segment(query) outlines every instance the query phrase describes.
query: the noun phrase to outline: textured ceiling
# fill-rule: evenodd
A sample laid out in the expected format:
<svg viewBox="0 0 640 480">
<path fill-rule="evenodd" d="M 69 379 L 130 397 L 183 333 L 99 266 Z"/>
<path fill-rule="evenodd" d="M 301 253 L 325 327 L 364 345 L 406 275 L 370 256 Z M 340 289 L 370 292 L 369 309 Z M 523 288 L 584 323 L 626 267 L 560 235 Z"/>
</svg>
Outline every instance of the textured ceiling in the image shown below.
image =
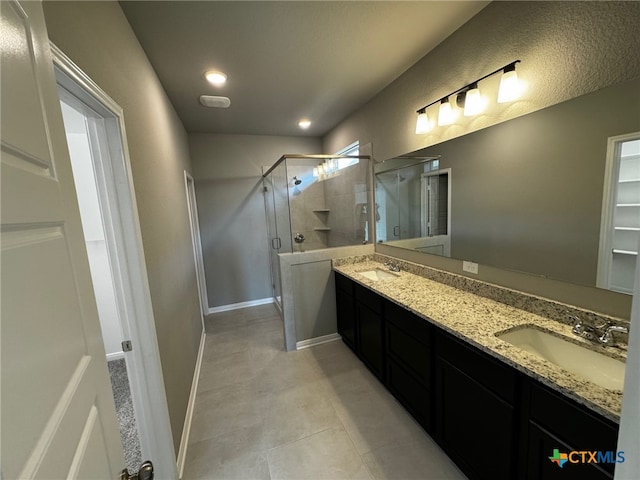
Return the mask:
<svg viewBox="0 0 640 480">
<path fill-rule="evenodd" d="M 442 1 L 293 1 L 230 1 L 123 1 L 121 6 L 183 123 L 188 132 L 278 135 L 323 135 L 352 112 L 363 105 L 490 2 Z M 201 106 L 198 99 L 201 94 L 229 96 L 232 105 L 227 109 L 212 109 Z M 202 74 L 206 69 L 220 69 L 229 76 L 224 87 L 215 87 L 207 83 Z M 304 116 L 313 122 L 309 130 L 303 131 L 296 124 Z"/>
</svg>

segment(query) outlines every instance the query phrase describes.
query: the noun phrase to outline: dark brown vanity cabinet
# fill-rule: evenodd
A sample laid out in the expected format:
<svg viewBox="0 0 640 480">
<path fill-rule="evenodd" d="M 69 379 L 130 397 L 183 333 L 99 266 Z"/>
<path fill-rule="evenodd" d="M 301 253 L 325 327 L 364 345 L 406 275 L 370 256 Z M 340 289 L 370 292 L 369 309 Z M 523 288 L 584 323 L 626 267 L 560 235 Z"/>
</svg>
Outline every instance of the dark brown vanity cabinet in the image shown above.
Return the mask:
<svg viewBox="0 0 640 480">
<path fill-rule="evenodd" d="M 336 287 L 337 329 L 343 340 L 376 376 L 383 381 L 385 372 L 384 363 L 384 334 L 381 296 L 340 274 L 336 273 L 335 278 Z"/>
<path fill-rule="evenodd" d="M 382 301 L 381 297 L 372 291 L 356 283 L 355 288 L 355 299 L 356 321 L 358 335 L 357 351 L 361 359 L 380 380 L 384 381 L 384 368 L 385 364 L 384 345 L 384 334 L 382 308 Z"/>
<path fill-rule="evenodd" d="M 384 305 L 386 334 L 386 345 L 387 387 L 400 402 L 428 432 L 432 432 L 432 391 L 433 369 L 432 343 L 433 337 L 433 326 L 423 319 L 394 303 L 386 301 Z"/>
<path fill-rule="evenodd" d="M 552 390 L 474 346 L 346 277 L 336 273 L 336 291 L 338 318 L 338 330 L 344 341 L 402 404 L 471 480 L 551 480 L 556 479 L 603 480 L 612 479 L 615 463 L 586 464 L 570 463 L 561 468 L 550 460 L 556 448 L 561 454 L 576 451 L 602 452 L 600 457 L 610 460 L 618 459 L 616 448 L 618 426 L 576 402 Z"/>
<path fill-rule="evenodd" d="M 351 348 L 356 354 L 356 317 L 354 291 L 354 282 L 341 274 L 335 273 L 336 297 L 337 323 L 337 331 L 341 336 L 345 344 Z"/>
<path fill-rule="evenodd" d="M 516 371 L 446 333 L 439 330 L 436 339 L 436 438 L 443 449 L 470 479 L 510 480 L 516 478 L 519 411 L 517 407 L 519 379 Z"/>
</svg>

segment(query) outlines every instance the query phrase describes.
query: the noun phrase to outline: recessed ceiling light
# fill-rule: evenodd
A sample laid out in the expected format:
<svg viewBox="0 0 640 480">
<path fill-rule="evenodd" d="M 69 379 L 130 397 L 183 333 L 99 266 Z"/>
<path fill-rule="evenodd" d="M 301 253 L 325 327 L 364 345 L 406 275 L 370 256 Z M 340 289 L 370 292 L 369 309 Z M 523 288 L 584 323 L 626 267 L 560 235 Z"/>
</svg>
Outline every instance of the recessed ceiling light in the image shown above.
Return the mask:
<svg viewBox="0 0 640 480">
<path fill-rule="evenodd" d="M 200 102 L 203 106 L 215 108 L 228 108 L 230 105 L 230 99 L 227 97 L 220 96 L 200 95 Z"/>
<path fill-rule="evenodd" d="M 224 84 L 227 79 L 227 75 L 222 72 L 213 70 L 205 72 L 204 76 L 211 84 L 219 86 Z"/>
<path fill-rule="evenodd" d="M 311 123 L 311 121 L 307 119 L 303 119 L 298 122 L 298 126 L 303 129 L 306 129 L 310 127 Z"/>
</svg>

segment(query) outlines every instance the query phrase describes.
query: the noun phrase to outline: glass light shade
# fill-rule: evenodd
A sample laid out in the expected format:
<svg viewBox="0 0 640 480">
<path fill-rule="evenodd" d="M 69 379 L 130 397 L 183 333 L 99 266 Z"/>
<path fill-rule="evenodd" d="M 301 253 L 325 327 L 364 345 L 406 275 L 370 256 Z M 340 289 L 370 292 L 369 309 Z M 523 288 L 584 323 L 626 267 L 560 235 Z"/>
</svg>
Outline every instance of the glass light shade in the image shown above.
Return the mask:
<svg viewBox="0 0 640 480">
<path fill-rule="evenodd" d="M 521 96 L 522 90 L 517 74 L 515 70 L 512 70 L 507 72 L 503 73 L 500 83 L 497 102 L 500 103 L 504 103 L 516 100 Z"/>
<path fill-rule="evenodd" d="M 415 133 L 418 134 L 422 134 L 426 133 L 430 130 L 430 126 L 428 117 L 425 111 L 421 113 L 420 112 L 417 118 Z"/>
<path fill-rule="evenodd" d="M 485 102 L 484 98 L 480 94 L 479 89 L 476 87 L 466 92 L 464 111 L 464 116 L 471 116 L 476 115 L 480 113 L 484 110 L 485 106 Z"/>
<path fill-rule="evenodd" d="M 439 110 L 438 121 L 438 126 L 450 125 L 454 122 L 455 116 L 452 108 L 450 103 L 447 98 L 447 100 L 441 102 Z"/>
<path fill-rule="evenodd" d="M 316 178 L 319 176 L 319 169 L 318 167 L 314 167 L 313 170 L 313 177 Z"/>
</svg>

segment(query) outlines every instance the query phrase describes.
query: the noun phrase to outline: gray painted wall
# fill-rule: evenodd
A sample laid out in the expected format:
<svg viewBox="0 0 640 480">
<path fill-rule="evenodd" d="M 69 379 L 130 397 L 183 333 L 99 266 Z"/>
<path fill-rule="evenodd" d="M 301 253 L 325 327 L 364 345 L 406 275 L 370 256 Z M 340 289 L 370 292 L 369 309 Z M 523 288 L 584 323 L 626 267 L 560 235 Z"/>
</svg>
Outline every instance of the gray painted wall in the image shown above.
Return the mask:
<svg viewBox="0 0 640 480">
<path fill-rule="evenodd" d="M 291 137 L 215 134 L 196 134 L 189 134 L 189 139 L 198 208 L 209 303 L 211 308 L 272 297 L 266 222 L 261 178 L 263 166 L 271 166 L 284 154 L 305 154 L 322 153 L 320 139 L 313 137 Z"/>
<path fill-rule="evenodd" d="M 123 108 L 128 144 L 155 321 L 174 444 L 177 452 L 180 443 L 202 329 L 183 174 L 184 170 L 191 170 L 186 133 L 146 56 L 130 27 L 117 2 L 44 2 L 44 11 L 51 40 Z"/>
<path fill-rule="evenodd" d="M 324 150 L 331 151 L 357 140 L 372 143 L 375 160 L 380 161 L 467 134 L 615 84 L 640 77 L 640 29 L 640 2 L 493 2 L 387 87 L 366 105 L 352 114 L 323 138 Z M 479 116 L 462 118 L 453 126 L 436 128 L 426 135 L 415 135 L 416 110 L 491 71 L 516 59 L 522 60 L 517 69 L 520 78 L 527 81 L 528 87 L 522 99 L 506 106 L 491 104 L 485 113 Z M 598 305 L 627 318 L 630 308 L 630 297 L 585 287 L 560 288 L 557 282 L 490 269 L 483 269 L 491 274 L 483 278 L 482 269 L 479 278 L 579 305 L 594 307 L 593 298 L 599 298 Z M 460 262 L 423 255 L 411 255 L 412 260 L 462 273 Z M 480 84 L 497 93 L 498 75 Z M 399 256 L 405 255 L 401 249 L 389 249 Z"/>
</svg>

